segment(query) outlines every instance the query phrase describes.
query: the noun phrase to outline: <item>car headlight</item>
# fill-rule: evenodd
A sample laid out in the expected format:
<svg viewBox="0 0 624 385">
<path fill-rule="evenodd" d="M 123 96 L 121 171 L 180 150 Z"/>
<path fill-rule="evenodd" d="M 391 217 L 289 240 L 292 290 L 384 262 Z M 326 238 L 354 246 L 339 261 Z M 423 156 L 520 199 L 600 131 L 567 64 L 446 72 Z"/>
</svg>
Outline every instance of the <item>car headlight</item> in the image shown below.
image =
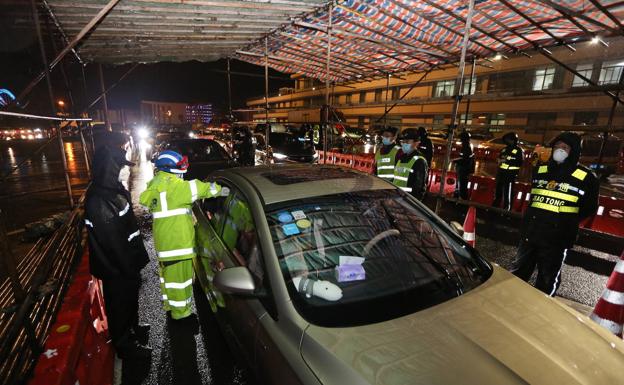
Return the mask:
<svg viewBox="0 0 624 385">
<path fill-rule="evenodd" d="M 140 139 L 146 139 L 149 135 L 149 131 L 145 128 L 140 128 L 137 130 L 137 134 Z"/>
<path fill-rule="evenodd" d="M 191 132 L 190 131 L 189 136 L 190 138 L 194 138 L 195 137 L 195 133 Z"/>
<path fill-rule="evenodd" d="M 273 153 L 273 157 L 277 159 L 286 159 L 287 157 L 287 155 L 279 153 Z"/>
</svg>

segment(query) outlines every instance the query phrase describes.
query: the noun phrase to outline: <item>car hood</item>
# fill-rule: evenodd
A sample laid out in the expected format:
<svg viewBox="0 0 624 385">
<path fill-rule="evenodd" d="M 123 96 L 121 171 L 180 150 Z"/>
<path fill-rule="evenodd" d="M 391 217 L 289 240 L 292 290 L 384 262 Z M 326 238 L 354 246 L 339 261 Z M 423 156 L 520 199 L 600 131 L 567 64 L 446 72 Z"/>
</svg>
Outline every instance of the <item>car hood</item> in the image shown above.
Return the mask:
<svg viewBox="0 0 624 385">
<path fill-rule="evenodd" d="M 325 328 L 311 325 L 307 328 L 301 346 L 303 358 L 324 385 L 365 384 L 395 385 L 402 384 L 542 384 L 610 384 L 623 383 L 621 370 L 624 366 L 624 343 L 576 311 L 536 290 L 497 266 L 493 276 L 481 286 L 459 297 L 428 309 L 398 319 L 370 325 L 347 328 Z"/>
</svg>

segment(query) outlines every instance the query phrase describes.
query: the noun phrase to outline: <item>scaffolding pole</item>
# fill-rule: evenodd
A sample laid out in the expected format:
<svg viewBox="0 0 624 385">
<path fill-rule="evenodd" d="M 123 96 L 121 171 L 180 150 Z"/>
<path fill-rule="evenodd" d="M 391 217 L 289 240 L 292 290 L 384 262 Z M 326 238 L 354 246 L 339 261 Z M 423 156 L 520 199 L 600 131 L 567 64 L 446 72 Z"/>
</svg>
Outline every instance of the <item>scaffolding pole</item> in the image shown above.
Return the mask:
<svg viewBox="0 0 624 385">
<path fill-rule="evenodd" d="M 228 56 L 227 61 L 227 77 L 228 97 L 228 115 L 231 120 L 232 118 L 232 100 L 231 95 L 232 97 L 231 88 L 231 74 L 230 63 L 230 59 Z"/>
<path fill-rule="evenodd" d="M 467 47 L 470 36 L 471 26 L 475 0 L 469 0 L 468 12 L 467 14 L 463 38 L 461 54 L 457 77 L 455 83 L 455 100 L 452 109 L 450 125 L 449 126 L 445 157 L 440 185 L 439 195 L 436 202 L 435 212 L 438 213 L 442 203 L 448 167 L 449 167 L 453 143 L 454 143 L 454 131 L 457 120 L 458 111 L 462 96 Z"/>
<path fill-rule="evenodd" d="M 112 128 L 110 124 L 108 111 L 108 107 L 104 77 L 103 72 L 102 65 L 100 62 L 98 65 L 99 78 L 101 91 L 102 95 L 102 99 L 104 111 L 104 118 L 106 130 L 110 132 L 112 131 Z"/>
<path fill-rule="evenodd" d="M 56 109 L 52 85 L 50 75 L 50 68 L 48 63 L 41 31 L 40 23 L 36 0 L 31 0 L 33 16 L 41 57 L 44 67 L 44 75 L 46 80 L 51 107 L 51 111 L 53 115 L 56 115 Z M 71 185 L 68 172 L 67 163 L 61 129 L 61 125 L 59 122 L 56 126 L 58 141 L 61 157 L 65 180 L 65 182 L 70 208 L 73 208 L 74 205 Z"/>
<path fill-rule="evenodd" d="M 472 95 L 472 83 L 474 82 L 475 76 L 475 71 L 477 59 L 474 57 L 472 62 L 471 73 L 470 82 L 468 88 L 468 92 L 466 104 L 466 109 L 464 121 L 464 125 L 467 126 L 468 119 L 468 115 L 470 110 L 470 106 Z M 475 86 L 476 88 L 476 84 L 475 82 Z"/>
<path fill-rule="evenodd" d="M 390 77 L 390 73 L 387 73 L 386 76 L 385 98 L 384 111 L 384 126 L 387 126 L 387 121 L 388 101 L 389 83 Z"/>
<path fill-rule="evenodd" d="M 327 41 L 326 71 L 325 78 L 325 114 L 324 118 L 325 122 L 323 139 L 324 163 L 328 162 L 327 161 L 328 143 L 328 139 L 330 120 L 330 73 L 331 51 L 331 42 L 332 22 L 333 4 L 330 3 L 328 7 Z"/>
<path fill-rule="evenodd" d="M 268 65 L 269 61 L 268 48 L 268 35 L 265 38 L 265 56 L 264 54 L 265 62 L 265 122 L 265 141 L 266 153 L 267 157 L 273 157 L 269 149 L 269 143 L 270 145 L 269 138 L 270 134 L 269 115 L 269 107 L 268 96 L 269 92 Z"/>
</svg>

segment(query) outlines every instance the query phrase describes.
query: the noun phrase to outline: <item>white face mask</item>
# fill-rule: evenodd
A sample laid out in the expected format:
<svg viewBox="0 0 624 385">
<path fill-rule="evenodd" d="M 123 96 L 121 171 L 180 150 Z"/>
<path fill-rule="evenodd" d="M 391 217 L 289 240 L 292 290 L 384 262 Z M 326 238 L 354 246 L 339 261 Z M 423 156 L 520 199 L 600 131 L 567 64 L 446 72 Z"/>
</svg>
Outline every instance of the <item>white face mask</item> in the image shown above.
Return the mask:
<svg viewBox="0 0 624 385">
<path fill-rule="evenodd" d="M 570 155 L 564 150 L 559 148 L 554 150 L 553 155 L 552 157 L 555 162 L 559 163 L 559 164 L 564 162 L 567 158 Z"/>
</svg>

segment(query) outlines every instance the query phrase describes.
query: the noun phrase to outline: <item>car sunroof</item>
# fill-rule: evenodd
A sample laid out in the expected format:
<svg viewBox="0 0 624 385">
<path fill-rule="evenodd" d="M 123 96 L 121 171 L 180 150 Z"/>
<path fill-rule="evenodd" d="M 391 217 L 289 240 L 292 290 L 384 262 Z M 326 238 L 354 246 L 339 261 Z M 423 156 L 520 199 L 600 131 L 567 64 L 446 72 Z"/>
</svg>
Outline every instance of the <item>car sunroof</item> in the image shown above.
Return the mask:
<svg viewBox="0 0 624 385">
<path fill-rule="evenodd" d="M 358 173 L 345 169 L 330 167 L 320 167 L 316 165 L 312 168 L 308 168 L 285 170 L 277 170 L 271 171 L 261 174 L 261 176 L 266 178 L 276 185 L 288 185 L 298 183 L 308 182 L 331 179 L 339 179 L 359 177 Z"/>
</svg>

